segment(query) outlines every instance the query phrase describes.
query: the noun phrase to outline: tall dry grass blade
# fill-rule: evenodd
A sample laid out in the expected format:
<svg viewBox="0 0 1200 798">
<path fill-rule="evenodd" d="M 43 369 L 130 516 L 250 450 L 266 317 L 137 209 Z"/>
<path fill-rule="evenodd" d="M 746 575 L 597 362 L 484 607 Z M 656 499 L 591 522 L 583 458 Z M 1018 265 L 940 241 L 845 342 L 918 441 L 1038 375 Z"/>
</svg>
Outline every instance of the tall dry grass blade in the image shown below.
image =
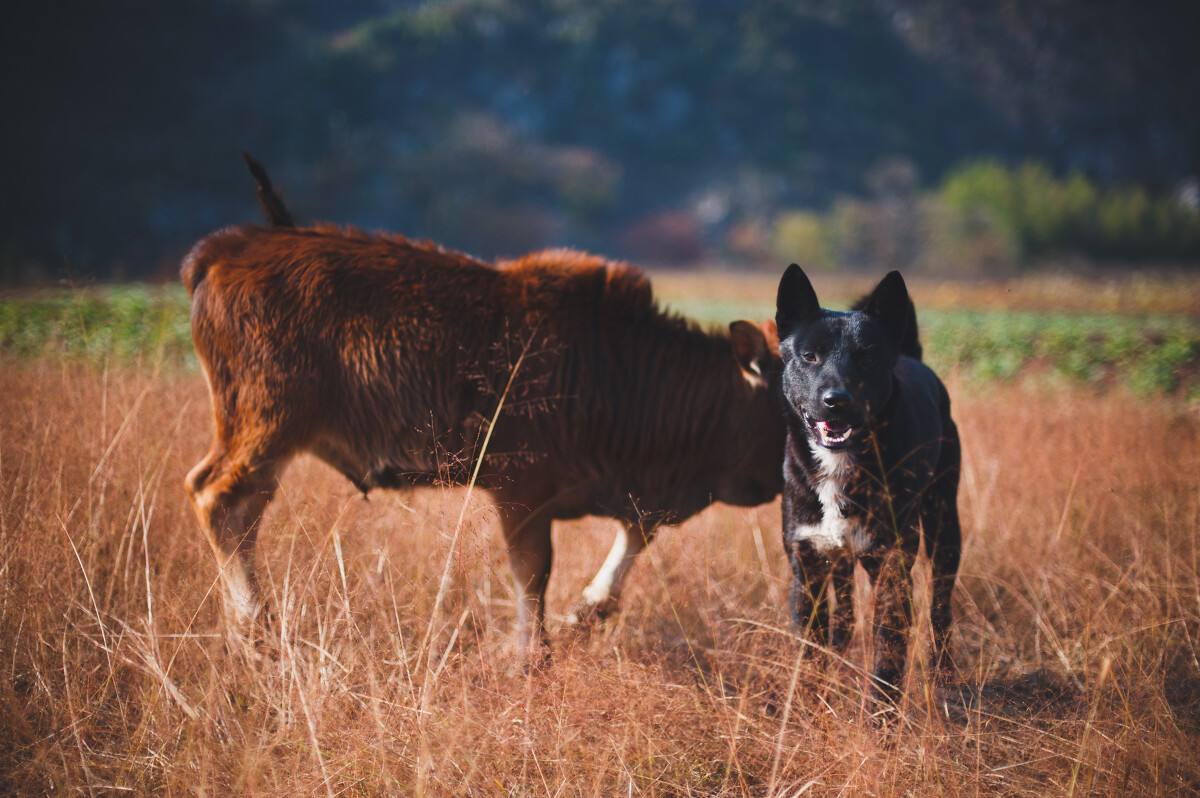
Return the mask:
<svg viewBox="0 0 1200 798">
<path fill-rule="evenodd" d="M 493 433 L 505 403 L 535 335 L 536 329 L 526 341 L 510 372 L 505 386 L 500 396 L 486 431 L 466 487 L 466 492 L 452 533 L 449 547 L 442 571 L 426 631 L 419 650 L 419 656 L 423 657 L 426 663 L 426 680 L 423 684 L 421 698 L 423 707 L 427 698 L 429 673 L 427 652 L 432 644 L 433 632 L 449 587 L 454 556 L 468 507 Z"/>
<path fill-rule="evenodd" d="M 418 662 L 424 662 L 424 676 L 419 697 L 419 724 L 422 730 L 422 736 L 416 787 L 418 797 L 425 794 L 430 761 L 428 742 L 424 734 L 424 725 L 428 716 L 431 693 L 440 669 L 433 669 L 430 655 L 435 637 L 434 632 L 451 580 L 452 565 L 468 507 L 494 431 L 505 403 L 536 334 L 536 327 L 525 342 L 509 373 L 506 384 L 498 399 L 497 404 L 489 423 L 475 461 L 453 531 L 423 640 L 418 651 Z"/>
<path fill-rule="evenodd" d="M 1070 780 L 1067 790 L 1067 798 L 1073 798 L 1079 782 L 1080 773 L 1087 755 L 1087 746 L 1091 732 L 1095 724 L 1100 698 L 1099 693 L 1103 688 L 1110 672 L 1112 662 L 1111 657 L 1106 656 L 1101 663 L 1100 669 L 1094 689 L 1096 696 L 1092 703 L 1079 744 L 1079 753 L 1074 762 Z M 1090 785 L 1087 792 L 1091 792 Z"/>
<path fill-rule="evenodd" d="M 92 586 L 91 580 L 73 539 L 63 519 L 59 516 L 58 520 L 62 530 L 68 541 L 81 572 L 93 609 L 95 619 L 100 631 L 103 642 L 103 646 L 108 663 L 110 679 L 113 672 L 113 666 L 111 656 L 111 648 L 109 644 L 107 629 L 102 617 Z"/>
<path fill-rule="evenodd" d="M 304 717 L 309 740 L 320 771 L 327 798 L 334 798 L 335 794 L 324 759 L 319 742 L 317 732 L 317 725 L 307 699 L 305 686 L 297 681 L 295 685 L 295 690 L 300 702 Z"/>
<path fill-rule="evenodd" d="M 793 666 L 789 681 L 788 689 L 776 739 L 772 759 L 771 773 L 768 783 L 767 795 L 773 798 L 776 794 L 780 765 L 785 737 L 802 663 L 804 659 L 805 647 L 801 646 L 797 648 Z"/>
<path fill-rule="evenodd" d="M 65 629 L 61 643 L 61 659 L 64 682 L 64 690 L 70 722 L 69 726 L 80 760 L 80 766 L 87 781 L 86 787 L 89 795 L 95 795 L 94 785 L 96 780 L 88 763 L 83 743 L 79 733 L 80 720 L 78 720 L 71 688 L 71 679 L 67 662 L 67 637 Z"/>
</svg>

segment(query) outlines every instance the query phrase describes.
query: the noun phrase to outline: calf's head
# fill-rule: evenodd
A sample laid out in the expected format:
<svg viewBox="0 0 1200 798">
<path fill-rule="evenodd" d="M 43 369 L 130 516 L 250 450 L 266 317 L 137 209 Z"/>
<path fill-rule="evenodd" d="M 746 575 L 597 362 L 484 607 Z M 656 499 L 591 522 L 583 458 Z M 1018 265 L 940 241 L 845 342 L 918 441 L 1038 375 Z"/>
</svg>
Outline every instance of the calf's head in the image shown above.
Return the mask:
<svg viewBox="0 0 1200 798">
<path fill-rule="evenodd" d="M 894 389 L 894 372 L 911 307 L 905 283 L 898 271 L 889 272 L 861 305 L 861 310 L 841 312 L 822 309 L 809 279 L 797 264 L 790 265 L 783 276 L 778 289 L 776 320 L 780 339 L 782 396 L 787 410 L 802 418 L 810 440 L 829 450 L 843 449 L 866 432 L 884 409 Z"/>
<path fill-rule="evenodd" d="M 735 321 L 730 326 L 730 342 L 739 372 L 738 389 L 740 399 L 731 409 L 732 418 L 727 419 L 730 441 L 726 460 L 722 465 L 722 476 L 717 482 L 715 499 L 725 503 L 742 506 L 752 506 L 772 501 L 782 488 L 782 459 L 786 433 L 779 397 L 781 366 L 778 337 L 773 321 L 760 325 L 747 321 Z"/>
</svg>

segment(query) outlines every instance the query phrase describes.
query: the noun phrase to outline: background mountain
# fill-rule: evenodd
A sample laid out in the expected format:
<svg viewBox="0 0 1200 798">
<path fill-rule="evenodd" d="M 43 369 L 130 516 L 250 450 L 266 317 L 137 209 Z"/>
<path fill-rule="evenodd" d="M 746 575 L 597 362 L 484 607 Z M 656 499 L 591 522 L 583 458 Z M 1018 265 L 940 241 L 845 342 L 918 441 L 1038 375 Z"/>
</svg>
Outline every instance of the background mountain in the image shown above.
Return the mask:
<svg viewBox="0 0 1200 798">
<path fill-rule="evenodd" d="M 221 225 L 259 218 L 238 152 L 246 148 L 265 162 L 297 214 L 425 235 L 489 258 L 550 244 L 572 244 L 653 261 L 765 257 L 783 229 L 806 234 L 807 214 L 827 220 L 840 203 L 862 201 L 871 221 L 895 206 L 915 207 L 965 164 L 985 160 L 1003 170 L 1036 160 L 1049 181 L 1083 180 L 1092 194 L 1130 190 L 1174 204 L 1131 210 L 1137 227 L 1173 225 L 1170 246 L 1116 248 L 1121 258 L 1189 256 L 1200 241 L 1171 207 L 1195 210 L 1200 158 L 1199 6 L 1194 3 L 1133 3 L 1062 0 L 961 3 L 939 0 L 674 1 L 670 0 L 452 0 L 448 2 L 272 0 L 179 0 L 169 3 L 110 1 L 11 5 L 0 33 L 0 93 L 8 118 L 0 131 L 0 238 L 6 279 L 62 273 L 108 277 L 165 274 L 195 237 Z M 1039 253 L 1020 236 L 1013 257 Z M 1092 255 L 1108 251 L 1094 243 L 1079 248 Z M 1074 216 L 1095 216 L 1077 201 Z"/>
</svg>

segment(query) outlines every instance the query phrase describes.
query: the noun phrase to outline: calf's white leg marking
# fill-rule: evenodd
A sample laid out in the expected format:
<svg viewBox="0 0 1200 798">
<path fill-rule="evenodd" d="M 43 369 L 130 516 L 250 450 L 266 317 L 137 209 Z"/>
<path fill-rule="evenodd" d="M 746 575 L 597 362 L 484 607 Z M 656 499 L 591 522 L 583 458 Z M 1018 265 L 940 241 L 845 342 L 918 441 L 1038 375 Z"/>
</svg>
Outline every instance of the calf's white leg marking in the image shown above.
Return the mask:
<svg viewBox="0 0 1200 798">
<path fill-rule="evenodd" d="M 611 601 L 618 600 L 625 580 L 638 554 L 646 547 L 650 533 L 635 525 L 621 527 L 603 564 L 593 579 L 583 591 L 583 598 L 586 605 L 595 606 Z M 576 623 L 580 620 L 574 613 L 569 620 Z"/>
</svg>

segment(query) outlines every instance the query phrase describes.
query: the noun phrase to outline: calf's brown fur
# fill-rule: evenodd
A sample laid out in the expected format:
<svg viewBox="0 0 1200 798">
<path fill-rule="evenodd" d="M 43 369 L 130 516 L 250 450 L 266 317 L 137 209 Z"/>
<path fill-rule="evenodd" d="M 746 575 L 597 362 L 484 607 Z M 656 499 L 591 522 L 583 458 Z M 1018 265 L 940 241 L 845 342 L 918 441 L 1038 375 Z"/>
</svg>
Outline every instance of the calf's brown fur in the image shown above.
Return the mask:
<svg viewBox="0 0 1200 798">
<path fill-rule="evenodd" d="M 572 251 L 547 251 L 493 266 L 425 243 L 325 226 L 303 228 L 242 226 L 219 231 L 198 243 L 183 263 L 182 279 L 192 297 L 193 341 L 209 384 L 216 432 L 211 450 L 186 478 L 187 491 L 220 563 L 227 616 L 238 628 L 261 609 L 252 566 L 258 523 L 290 458 L 307 450 L 363 489 L 465 483 L 509 377 L 513 378 L 481 466 L 478 485 L 495 499 L 517 587 L 519 640 L 528 649 L 543 641 L 544 596 L 551 568 L 551 521 L 590 515 L 610 516 L 624 523 L 603 570 L 586 592 L 578 619 L 612 610 L 633 559 L 662 523 L 681 521 L 715 501 L 749 506 L 771 500 L 780 491 L 784 430 L 777 404 L 778 351 L 770 329 L 735 321 L 729 335 L 709 333 L 658 309 L 646 278 L 626 267 Z"/>
</svg>

